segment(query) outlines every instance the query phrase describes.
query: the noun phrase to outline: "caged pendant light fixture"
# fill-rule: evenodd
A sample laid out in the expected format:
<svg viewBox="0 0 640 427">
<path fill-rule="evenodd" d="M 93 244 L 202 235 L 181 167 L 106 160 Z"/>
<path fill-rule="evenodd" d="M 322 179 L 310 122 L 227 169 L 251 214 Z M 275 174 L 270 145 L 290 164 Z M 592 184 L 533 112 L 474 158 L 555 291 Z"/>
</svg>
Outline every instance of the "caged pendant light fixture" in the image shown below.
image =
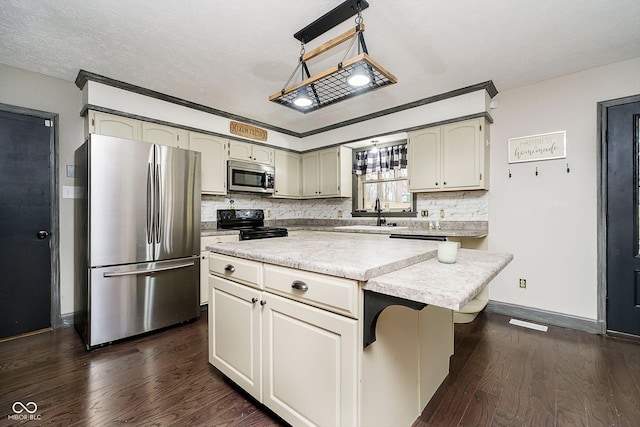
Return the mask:
<svg viewBox="0 0 640 427">
<path fill-rule="evenodd" d="M 369 6 L 366 0 L 347 0 L 294 35 L 301 43 L 301 50 L 297 66 L 282 90 L 270 96 L 269 100 L 304 113 L 311 112 L 338 102 L 397 82 L 397 78 L 369 56 L 363 35 L 364 27 L 361 11 Z M 347 41 L 351 41 L 342 60 L 335 66 L 312 76 L 307 66 L 308 61 L 326 52 Z M 304 44 L 339 24 L 353 15 L 357 15 L 354 28 L 336 37 L 306 54 Z M 301 74 L 301 82 L 288 86 L 299 70 Z M 357 54 L 350 59 L 346 58 L 357 43 Z"/>
</svg>

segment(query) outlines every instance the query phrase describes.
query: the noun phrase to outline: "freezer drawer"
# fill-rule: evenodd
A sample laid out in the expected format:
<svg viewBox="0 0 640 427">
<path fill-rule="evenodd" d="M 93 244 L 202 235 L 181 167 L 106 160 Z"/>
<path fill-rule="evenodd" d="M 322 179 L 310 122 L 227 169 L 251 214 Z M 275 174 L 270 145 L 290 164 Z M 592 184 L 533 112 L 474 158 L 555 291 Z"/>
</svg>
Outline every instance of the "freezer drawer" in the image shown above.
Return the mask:
<svg viewBox="0 0 640 427">
<path fill-rule="evenodd" d="M 88 348 L 169 326 L 196 318 L 200 316 L 199 295 L 199 285 L 200 263 L 199 256 L 195 256 L 176 260 L 97 268 L 91 268 L 89 272 L 87 327 L 83 337 Z"/>
</svg>

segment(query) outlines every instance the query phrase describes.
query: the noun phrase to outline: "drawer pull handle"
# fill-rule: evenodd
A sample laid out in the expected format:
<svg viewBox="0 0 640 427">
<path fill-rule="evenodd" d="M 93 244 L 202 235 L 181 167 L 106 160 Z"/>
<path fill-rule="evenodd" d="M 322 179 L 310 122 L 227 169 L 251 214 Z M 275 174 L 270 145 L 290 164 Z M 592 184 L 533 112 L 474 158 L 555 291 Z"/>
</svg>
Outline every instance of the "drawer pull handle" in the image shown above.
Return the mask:
<svg viewBox="0 0 640 427">
<path fill-rule="evenodd" d="M 231 273 L 235 272 L 235 267 L 233 265 L 229 264 L 227 264 L 224 268 L 224 270 L 229 272 Z"/>
<path fill-rule="evenodd" d="M 258 298 L 254 297 L 251 299 L 251 301 L 254 305 L 256 302 L 258 302 Z"/>
<path fill-rule="evenodd" d="M 292 283 L 291 287 L 294 289 L 302 291 L 307 291 L 308 289 L 308 285 L 302 281 L 296 280 Z"/>
</svg>

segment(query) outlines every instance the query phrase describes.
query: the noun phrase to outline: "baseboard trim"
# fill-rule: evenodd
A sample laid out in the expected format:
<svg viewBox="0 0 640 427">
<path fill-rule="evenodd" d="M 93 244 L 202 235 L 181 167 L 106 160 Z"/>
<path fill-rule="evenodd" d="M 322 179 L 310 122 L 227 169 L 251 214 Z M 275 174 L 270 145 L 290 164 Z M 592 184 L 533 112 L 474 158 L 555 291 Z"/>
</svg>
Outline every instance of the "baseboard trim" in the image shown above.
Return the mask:
<svg viewBox="0 0 640 427">
<path fill-rule="evenodd" d="M 62 314 L 60 321 L 61 319 L 60 327 L 62 328 L 73 327 L 74 325 L 74 313 L 72 312 L 73 313 Z"/>
<path fill-rule="evenodd" d="M 597 320 L 568 315 L 560 313 L 534 308 L 490 300 L 484 310 L 490 312 L 510 316 L 529 321 L 533 321 L 553 326 L 562 327 L 595 334 L 599 333 L 599 328 Z"/>
</svg>

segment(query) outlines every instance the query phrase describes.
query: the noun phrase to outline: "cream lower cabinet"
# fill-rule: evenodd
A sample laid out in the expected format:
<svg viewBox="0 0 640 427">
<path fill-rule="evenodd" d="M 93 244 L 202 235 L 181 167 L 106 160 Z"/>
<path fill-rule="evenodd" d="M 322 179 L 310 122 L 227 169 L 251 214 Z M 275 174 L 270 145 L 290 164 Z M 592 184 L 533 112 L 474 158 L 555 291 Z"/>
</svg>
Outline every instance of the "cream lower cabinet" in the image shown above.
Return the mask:
<svg viewBox="0 0 640 427">
<path fill-rule="evenodd" d="M 229 378 L 291 425 L 297 426 L 409 426 L 414 422 L 448 374 L 449 359 L 453 352 L 453 320 L 451 310 L 428 306 L 419 311 L 400 306 L 389 306 L 377 316 L 376 341 L 364 349 L 363 334 L 370 325 L 364 324 L 365 298 L 358 281 L 211 253 L 210 257 L 209 294 L 209 362 Z"/>
<path fill-rule="evenodd" d="M 201 249 L 200 272 L 200 304 L 203 305 L 208 303 L 209 299 L 209 288 L 208 284 L 209 266 L 209 258 L 210 252 L 205 248 L 211 244 L 225 242 L 231 242 L 238 241 L 238 235 L 218 235 L 216 236 L 201 236 Z"/>
<path fill-rule="evenodd" d="M 263 352 L 263 403 L 292 425 L 343 426 L 357 426 L 357 321 L 265 292 L 263 296 Z"/>
<path fill-rule="evenodd" d="M 357 426 L 358 320 L 341 315 L 263 290 L 263 270 L 261 263 L 252 263 L 261 268 L 256 275 L 251 264 L 244 260 L 239 262 L 213 254 L 209 279 L 210 295 L 209 314 L 209 361 L 224 374 L 293 426 Z M 294 270 L 280 268 L 286 272 L 279 271 L 264 279 L 267 286 L 270 280 L 287 280 L 287 284 L 272 282 L 272 287 L 286 289 L 283 293 L 289 292 L 292 298 L 302 297 L 305 292 L 309 292 L 308 302 L 318 298 L 326 304 L 345 291 L 357 295 L 357 282 L 351 281 L 352 289 L 344 290 L 344 281 L 336 283 L 337 295 L 319 288 L 315 276 L 303 272 L 301 277 L 308 283 L 308 291 L 291 290 L 292 282 L 288 281 L 288 277 L 298 277 Z M 355 298 L 348 298 L 350 304 L 356 304 Z M 317 275 L 320 281 L 326 276 Z"/>
</svg>

